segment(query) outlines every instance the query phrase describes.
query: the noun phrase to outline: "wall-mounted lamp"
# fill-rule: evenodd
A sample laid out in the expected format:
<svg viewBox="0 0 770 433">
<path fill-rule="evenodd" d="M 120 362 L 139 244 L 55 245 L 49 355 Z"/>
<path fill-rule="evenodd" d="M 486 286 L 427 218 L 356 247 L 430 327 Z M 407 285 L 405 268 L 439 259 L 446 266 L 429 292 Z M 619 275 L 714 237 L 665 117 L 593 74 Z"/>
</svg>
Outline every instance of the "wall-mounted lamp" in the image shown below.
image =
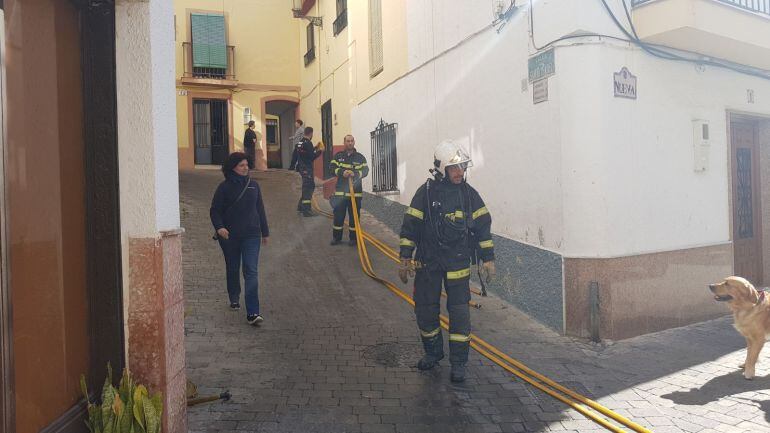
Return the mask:
<svg viewBox="0 0 770 433">
<path fill-rule="evenodd" d="M 323 22 L 322 17 L 310 16 L 302 14 L 302 10 L 303 0 L 292 0 L 292 10 L 294 18 L 303 18 L 308 20 L 312 25 L 317 26 L 321 28 L 323 27 Z"/>
</svg>

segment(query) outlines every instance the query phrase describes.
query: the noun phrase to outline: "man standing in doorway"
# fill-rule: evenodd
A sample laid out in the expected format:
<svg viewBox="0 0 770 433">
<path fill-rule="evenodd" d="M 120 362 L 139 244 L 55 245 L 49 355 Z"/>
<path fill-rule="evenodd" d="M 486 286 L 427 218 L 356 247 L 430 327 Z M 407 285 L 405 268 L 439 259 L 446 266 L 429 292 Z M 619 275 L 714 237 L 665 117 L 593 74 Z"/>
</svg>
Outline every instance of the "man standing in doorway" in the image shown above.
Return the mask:
<svg viewBox="0 0 770 433">
<path fill-rule="evenodd" d="M 362 203 L 362 185 L 361 180 L 368 175 L 369 170 L 366 159 L 363 155 L 357 152 L 355 148 L 355 138 L 351 135 L 345 135 L 344 140 L 344 149 L 336 154 L 330 163 L 330 169 L 337 177 L 335 193 L 331 200 L 334 215 L 333 224 L 333 238 L 330 245 L 336 245 L 341 243 L 346 212 L 348 216 L 349 232 L 349 245 L 356 246 L 355 220 L 353 216 L 352 199 L 355 198 L 359 217 Z M 354 191 L 349 191 L 349 178 L 353 178 Z"/>
<path fill-rule="evenodd" d="M 254 169 L 255 165 L 255 161 L 256 153 L 255 155 L 257 136 L 254 130 L 255 126 L 255 122 L 253 120 L 248 122 L 248 127 L 245 132 L 243 142 L 244 149 L 247 156 L 248 164 L 249 169 Z"/>
<path fill-rule="evenodd" d="M 297 119 L 295 122 L 296 129 L 294 133 L 291 138 L 291 144 L 294 149 L 292 154 L 292 158 L 290 163 L 289 170 L 293 171 L 296 170 L 296 166 L 298 157 L 297 155 L 296 146 L 302 139 L 304 135 L 304 124 L 301 119 Z"/>
<path fill-rule="evenodd" d="M 463 382 L 465 378 L 465 368 L 468 358 L 471 327 L 469 307 L 470 295 L 469 281 L 471 260 L 478 257 L 481 277 L 490 282 L 495 273 L 493 241 L 491 235 L 491 217 L 479 193 L 465 181 L 466 168 L 472 163 L 469 156 L 458 144 L 445 140 L 437 146 L 434 153 L 434 167 L 431 171 L 435 176 L 417 190 L 405 214 L 400 234 L 400 259 L 399 277 L 405 284 L 410 276 L 414 276 L 414 297 L 416 318 L 425 353 L 416 365 L 419 370 L 428 370 L 436 366 L 444 356 L 444 347 L 439 317 L 442 286 L 447 294 L 447 308 L 449 315 L 450 378 L 452 382 Z M 415 263 L 411 260 L 416 247 L 415 261 L 420 264 L 415 276 Z"/>
<path fill-rule="evenodd" d="M 311 126 L 304 129 L 304 135 L 302 139 L 296 146 L 296 151 L 298 159 L 296 167 L 300 174 L 302 179 L 302 191 L 300 200 L 298 204 L 298 209 L 304 217 L 311 217 L 316 215 L 311 212 L 311 202 L 312 196 L 315 186 L 313 162 L 317 158 L 322 154 L 323 148 L 323 142 L 314 148 L 312 140 L 314 130 Z"/>
</svg>

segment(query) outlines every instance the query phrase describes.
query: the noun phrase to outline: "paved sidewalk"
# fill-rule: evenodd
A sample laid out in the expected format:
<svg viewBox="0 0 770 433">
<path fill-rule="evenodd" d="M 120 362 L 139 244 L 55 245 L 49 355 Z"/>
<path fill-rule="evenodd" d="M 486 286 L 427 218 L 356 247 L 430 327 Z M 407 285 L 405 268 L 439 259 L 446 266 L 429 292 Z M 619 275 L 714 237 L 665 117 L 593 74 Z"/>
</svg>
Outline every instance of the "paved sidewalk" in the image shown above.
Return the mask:
<svg viewBox="0 0 770 433">
<path fill-rule="evenodd" d="M 201 170 L 181 173 L 182 225 L 187 229 L 184 240 L 187 372 L 204 396 L 229 389 L 234 396 L 229 403 L 218 402 L 189 408 L 188 423 L 191 432 L 583 432 L 606 431 L 564 405 L 522 383 L 476 353 L 472 353 L 467 383 L 453 386 L 448 379 L 448 362 L 436 371 L 424 373 L 413 367 L 420 354 L 416 325 L 410 306 L 361 273 L 355 249 L 345 245 L 330 247 L 331 223 L 325 217 L 300 218 L 295 211 L 300 184 L 292 172 L 272 171 L 255 175 L 265 193 L 271 232 L 270 244 L 262 249 L 260 261 L 260 300 L 265 321 L 259 329 L 246 324 L 244 311 L 232 312 L 227 307 L 223 261 L 208 219 L 209 200 L 222 174 L 217 171 Z M 597 346 L 563 337 L 540 325 L 498 298 L 475 298 L 484 308 L 472 311 L 474 332 L 510 355 L 551 378 L 594 399 L 658 433 L 677 432 L 770 432 L 770 362 L 760 360 L 757 379 L 745 382 L 736 368 L 745 354 L 742 338 L 732 329 L 728 318 L 623 341 L 609 346 Z M 398 242 L 394 233 L 364 213 L 363 223 L 367 230 L 392 246 Z M 374 269 L 387 279 L 397 280 L 393 264 L 371 249 Z"/>
</svg>

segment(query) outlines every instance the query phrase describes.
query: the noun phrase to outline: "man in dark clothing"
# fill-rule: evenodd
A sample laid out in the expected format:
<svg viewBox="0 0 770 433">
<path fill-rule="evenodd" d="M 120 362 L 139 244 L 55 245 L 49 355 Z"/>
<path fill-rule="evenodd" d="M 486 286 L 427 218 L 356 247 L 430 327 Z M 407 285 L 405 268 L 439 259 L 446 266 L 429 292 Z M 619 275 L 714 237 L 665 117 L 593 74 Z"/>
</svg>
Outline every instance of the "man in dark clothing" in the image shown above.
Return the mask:
<svg viewBox="0 0 770 433">
<path fill-rule="evenodd" d="M 291 138 L 291 145 L 293 148 L 292 158 L 290 163 L 289 170 L 294 171 L 296 170 L 296 164 L 298 159 L 298 155 L 296 150 L 296 146 L 302 139 L 304 135 L 304 123 L 301 119 L 297 119 L 295 122 L 296 129 L 294 133 Z"/>
<path fill-rule="evenodd" d="M 300 200 L 298 204 L 298 209 L 304 217 L 311 217 L 316 215 L 311 212 L 311 202 L 312 196 L 315 186 L 313 161 L 321 155 L 323 149 L 320 144 L 316 149 L 312 143 L 313 131 L 313 127 L 306 127 L 303 138 L 296 146 L 296 150 L 298 158 L 297 167 L 302 179 L 302 191 Z"/>
<path fill-rule="evenodd" d="M 355 138 L 351 135 L 346 135 L 344 139 L 344 150 L 337 153 L 330 163 L 330 169 L 337 177 L 335 193 L 331 200 L 334 215 L 333 224 L 333 238 L 330 245 L 336 245 L 341 243 L 344 222 L 346 214 L 348 215 L 349 233 L 349 245 L 356 246 L 355 224 L 353 215 L 352 198 L 355 198 L 359 217 L 361 208 L 362 196 L 362 187 L 361 180 L 369 174 L 366 158 L 355 150 Z M 354 190 L 351 194 L 349 190 L 349 178 L 353 178 Z"/>
<path fill-rule="evenodd" d="M 479 193 L 465 182 L 465 171 L 471 160 L 461 147 L 449 140 L 438 145 L 434 154 L 434 179 L 429 180 L 418 189 L 405 214 L 400 234 L 400 253 L 401 263 L 398 274 L 405 284 L 410 276 L 414 276 L 414 297 L 416 317 L 425 353 L 416 366 L 421 370 L 428 370 L 437 365 L 444 356 L 443 341 L 439 317 L 442 285 L 447 294 L 447 308 L 449 315 L 449 343 L 451 370 L 450 379 L 454 382 L 465 381 L 465 368 L 468 358 L 471 327 L 469 307 L 470 295 L 469 281 L 471 260 L 480 259 L 480 270 L 488 283 L 494 275 L 494 251 L 491 233 L 491 217 Z M 417 248 L 414 263 L 411 257 Z M 415 263 L 419 265 L 415 275 Z"/>
<path fill-rule="evenodd" d="M 244 149 L 246 154 L 248 158 L 248 163 L 249 169 L 254 169 L 255 165 L 255 161 L 256 153 L 255 155 L 257 136 L 254 130 L 255 126 L 255 122 L 253 120 L 248 122 L 248 127 L 245 132 L 243 142 Z"/>
</svg>

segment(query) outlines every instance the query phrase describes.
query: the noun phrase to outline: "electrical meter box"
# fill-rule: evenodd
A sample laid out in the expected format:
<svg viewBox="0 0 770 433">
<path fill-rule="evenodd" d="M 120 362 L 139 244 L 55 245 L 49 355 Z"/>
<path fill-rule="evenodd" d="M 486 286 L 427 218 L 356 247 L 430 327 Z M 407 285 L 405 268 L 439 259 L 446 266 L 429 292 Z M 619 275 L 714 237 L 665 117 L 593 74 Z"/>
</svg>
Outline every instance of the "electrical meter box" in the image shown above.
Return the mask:
<svg viewBox="0 0 770 433">
<path fill-rule="evenodd" d="M 710 130 L 709 121 L 697 119 L 692 121 L 693 131 L 693 145 L 694 167 L 694 172 L 702 172 L 708 169 L 710 145 Z"/>
</svg>

